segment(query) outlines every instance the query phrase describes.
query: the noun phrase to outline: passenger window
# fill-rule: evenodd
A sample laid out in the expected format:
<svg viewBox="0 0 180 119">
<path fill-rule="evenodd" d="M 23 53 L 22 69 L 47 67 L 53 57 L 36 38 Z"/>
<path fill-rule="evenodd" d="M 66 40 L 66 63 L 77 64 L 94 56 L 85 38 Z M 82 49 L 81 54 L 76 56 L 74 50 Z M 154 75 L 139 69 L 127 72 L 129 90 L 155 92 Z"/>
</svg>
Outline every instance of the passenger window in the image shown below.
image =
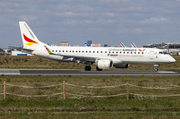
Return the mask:
<svg viewBox="0 0 180 119">
<path fill-rule="evenodd" d="M 100 52 L 103 53 L 103 51 Z"/>
<path fill-rule="evenodd" d="M 57 50 L 56 51 L 57 53 Z"/>
<path fill-rule="evenodd" d="M 110 51 L 109 53 L 111 53 Z"/>
<path fill-rule="evenodd" d="M 71 51 L 74 52 L 74 51 L 75 50 Z"/>
<path fill-rule="evenodd" d="M 111 52 L 114 53 L 114 52 L 115 51 Z"/>
<path fill-rule="evenodd" d="M 65 51 L 68 52 L 68 50 Z"/>
<path fill-rule="evenodd" d="M 96 52 L 99 53 L 99 51 Z"/>
<path fill-rule="evenodd" d="M 64 53 L 64 50 L 63 51 Z"/>
<path fill-rule="evenodd" d="M 84 53 L 84 51 L 81 52 Z"/>
<path fill-rule="evenodd" d="M 95 53 L 95 51 L 92 52 Z"/>
<path fill-rule="evenodd" d="M 72 50 L 68 51 L 71 52 L 71 51 Z"/>
<path fill-rule="evenodd" d="M 78 52 L 77 50 L 76 53 Z"/>
<path fill-rule="evenodd" d="M 129 52 L 126 53 L 129 54 Z"/>
<path fill-rule="evenodd" d="M 51 51 L 54 52 L 54 50 Z"/>
<path fill-rule="evenodd" d="M 91 51 L 88 52 L 91 53 Z"/>
<path fill-rule="evenodd" d="M 79 53 L 81 52 L 80 50 Z"/>
<path fill-rule="evenodd" d="M 144 54 L 144 52 L 141 53 Z"/>
<path fill-rule="evenodd" d="M 124 52 L 123 52 L 124 54 L 126 53 Z"/>
<path fill-rule="evenodd" d="M 107 53 L 107 51 L 104 52 Z"/>
<path fill-rule="evenodd" d="M 133 53 L 136 54 L 136 52 Z"/>
<path fill-rule="evenodd" d="M 88 51 L 85 52 L 88 53 Z"/>
<path fill-rule="evenodd" d="M 61 52 L 61 50 L 58 51 Z"/>
<path fill-rule="evenodd" d="M 137 53 L 140 54 L 140 52 Z"/>
<path fill-rule="evenodd" d="M 120 53 L 121 55 L 121 52 Z"/>
<path fill-rule="evenodd" d="M 117 51 L 116 53 L 118 53 Z"/>
</svg>

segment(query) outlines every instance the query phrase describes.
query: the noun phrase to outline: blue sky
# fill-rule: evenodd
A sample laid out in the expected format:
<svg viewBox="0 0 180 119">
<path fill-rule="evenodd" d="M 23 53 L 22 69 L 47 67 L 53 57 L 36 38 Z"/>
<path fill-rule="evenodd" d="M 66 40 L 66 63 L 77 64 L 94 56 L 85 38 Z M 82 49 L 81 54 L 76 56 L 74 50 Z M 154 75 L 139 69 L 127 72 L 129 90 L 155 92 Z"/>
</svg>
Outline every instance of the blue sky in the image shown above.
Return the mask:
<svg viewBox="0 0 180 119">
<path fill-rule="evenodd" d="M 119 45 L 120 42 L 123 42 L 126 46 L 130 46 L 130 43 L 133 42 L 138 46 L 143 46 L 144 44 L 148 44 L 166 42 L 180 42 L 180 0 L 1 0 L 0 5 L 0 34 L 1 42 L 0 47 L 3 48 L 9 45 L 14 46 L 22 46 L 22 42 L 19 29 L 19 21 L 25 21 L 30 27 L 36 35 L 40 41 L 51 44 L 55 44 L 59 45 L 61 41 L 68 41 L 70 45 L 78 44 L 83 45 L 87 40 L 91 40 L 95 43 L 114 45 Z"/>
</svg>

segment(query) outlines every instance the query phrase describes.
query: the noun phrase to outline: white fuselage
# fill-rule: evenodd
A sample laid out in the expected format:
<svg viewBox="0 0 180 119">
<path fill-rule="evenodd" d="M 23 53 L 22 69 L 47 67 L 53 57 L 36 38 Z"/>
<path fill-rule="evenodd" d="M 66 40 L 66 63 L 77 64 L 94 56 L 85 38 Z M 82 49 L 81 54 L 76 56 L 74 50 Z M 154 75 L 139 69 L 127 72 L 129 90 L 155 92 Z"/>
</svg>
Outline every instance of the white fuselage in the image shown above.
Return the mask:
<svg viewBox="0 0 180 119">
<path fill-rule="evenodd" d="M 64 58 L 64 56 L 62 55 L 70 56 L 87 57 L 94 57 L 98 60 L 99 59 L 109 59 L 113 61 L 113 65 L 125 63 L 132 64 L 165 64 L 172 63 L 176 61 L 173 57 L 168 54 L 163 54 L 163 51 L 159 49 L 153 48 L 129 48 L 111 47 L 83 47 L 57 46 L 48 46 L 48 47 L 52 53 L 56 54 L 57 55 L 52 55 L 48 54 L 46 50 L 42 51 L 42 49 L 43 48 L 40 48 L 41 50 L 35 50 L 37 51 L 41 51 L 41 52 L 38 53 L 38 52 L 35 53 L 36 55 L 54 60 L 68 62 L 73 62 L 75 61 L 74 58 Z M 80 59 L 80 63 L 84 63 L 85 61 L 83 60 L 82 62 Z"/>
</svg>

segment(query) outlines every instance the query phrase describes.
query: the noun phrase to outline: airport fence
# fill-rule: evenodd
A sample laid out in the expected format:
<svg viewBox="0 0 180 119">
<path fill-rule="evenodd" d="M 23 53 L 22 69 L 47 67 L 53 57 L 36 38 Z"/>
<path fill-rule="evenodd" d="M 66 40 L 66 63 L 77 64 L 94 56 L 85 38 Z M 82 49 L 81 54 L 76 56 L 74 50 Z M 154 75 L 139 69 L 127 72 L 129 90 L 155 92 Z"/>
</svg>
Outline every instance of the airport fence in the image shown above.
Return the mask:
<svg viewBox="0 0 180 119">
<path fill-rule="evenodd" d="M 67 83 L 66 84 L 64 80 L 63 83 L 58 84 L 54 85 L 44 86 L 40 86 L 36 87 L 32 86 L 23 86 L 15 85 L 7 83 L 6 84 L 5 80 L 3 84 L 0 84 L 0 86 L 3 86 L 4 84 L 4 92 L 0 93 L 0 95 L 4 95 L 4 100 L 6 100 L 6 95 L 16 96 L 27 97 L 48 97 L 60 95 L 64 95 L 63 96 L 64 101 L 66 98 L 66 94 L 69 95 L 84 97 L 102 98 L 110 97 L 125 96 L 127 97 L 127 100 L 129 100 L 129 96 L 130 94 L 132 95 L 144 97 L 165 97 L 180 96 L 180 94 L 164 95 L 147 95 L 131 93 L 129 91 L 129 87 L 133 87 L 145 89 L 154 90 L 166 90 L 171 89 L 180 88 L 180 86 L 168 87 L 160 88 L 159 86 L 158 88 L 154 87 L 145 87 L 131 84 L 128 82 L 124 84 L 112 86 L 104 86 L 100 87 L 90 86 L 83 86 Z M 66 85 L 74 87 L 86 88 L 97 89 L 114 88 L 118 87 L 127 86 L 127 92 L 125 93 L 113 95 L 99 96 L 95 96 L 83 95 L 70 93 L 66 92 Z M 57 93 L 46 95 L 25 95 L 17 94 L 6 92 L 6 86 L 11 86 L 15 87 L 31 89 L 35 88 L 37 89 L 44 88 L 48 88 L 58 86 L 62 86 L 63 90 L 63 92 Z"/>
</svg>

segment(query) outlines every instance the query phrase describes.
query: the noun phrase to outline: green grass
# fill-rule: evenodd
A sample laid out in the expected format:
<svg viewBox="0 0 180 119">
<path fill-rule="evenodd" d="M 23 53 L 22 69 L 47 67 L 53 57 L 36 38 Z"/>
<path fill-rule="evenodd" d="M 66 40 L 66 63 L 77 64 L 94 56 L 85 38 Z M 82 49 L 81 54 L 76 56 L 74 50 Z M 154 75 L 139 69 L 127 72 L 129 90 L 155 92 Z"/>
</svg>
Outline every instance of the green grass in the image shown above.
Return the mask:
<svg viewBox="0 0 180 119">
<path fill-rule="evenodd" d="M 56 113 L 58 114 L 52 113 L 46 113 L 40 112 L 42 113 L 32 112 L 34 113 L 27 111 L 22 111 L 24 112 L 16 113 L 7 113 L 0 115 L 1 117 L 8 118 L 28 118 L 30 119 L 35 118 L 40 119 L 44 118 L 51 119 L 57 119 L 61 118 L 66 119 L 80 119 L 78 118 L 85 119 L 118 119 L 153 119 L 170 119 L 168 118 L 178 119 L 180 116 L 180 114 L 176 114 L 163 112 L 162 113 L 152 112 L 140 112 L 142 113 L 134 112 L 130 113 L 126 112 L 125 113 L 123 112 L 115 113 L 117 112 L 111 113 L 106 112 L 96 113 L 75 113 L 77 114 L 71 113 Z"/>
<path fill-rule="evenodd" d="M 16 113 L 7 113 L 0 115 L 2 119 L 3 118 L 13 118 L 11 119 L 20 118 L 27 118 L 31 119 L 33 118 L 40 119 L 44 118 L 51 119 L 57 119 L 61 118 L 66 119 L 80 119 L 78 118 L 85 119 L 119 119 L 153 119 L 170 119 L 168 118 L 178 119 L 180 116 L 180 114 L 176 114 L 163 112 L 162 113 L 152 112 L 140 112 L 142 113 L 134 112 L 130 113 L 126 112 L 125 113 L 123 112 L 115 113 L 117 112 L 111 113 L 106 112 L 96 113 L 64 113 L 66 114 L 62 113 L 47 113 L 39 112 L 41 113 L 36 112 L 22 111 L 24 112 Z"/>
<path fill-rule="evenodd" d="M 66 100 L 63 100 L 63 95 L 54 96 L 54 97 L 37 98 L 33 98 L 12 96 L 7 95 L 6 100 L 3 99 L 3 96 L 0 96 L 0 116 L 3 118 L 94 118 L 121 118 L 125 119 L 134 118 L 145 118 L 149 119 L 154 118 L 180 118 L 180 113 L 172 113 L 180 111 L 180 104 L 179 97 L 167 97 L 163 98 L 145 97 L 141 97 L 130 95 L 128 102 L 126 96 L 122 96 L 106 98 L 98 98 L 80 97 L 76 96 L 66 95 Z M 117 85 L 126 83 L 127 81 L 132 84 L 141 86 L 154 87 L 161 87 L 180 86 L 180 77 L 164 77 L 160 76 L 158 77 L 154 76 L 150 77 L 136 76 L 138 77 L 126 76 L 104 76 L 106 77 L 94 76 L 90 77 L 90 76 L 59 76 L 29 76 L 0 76 L 0 84 L 7 80 L 9 84 L 19 85 L 20 86 L 24 85 L 31 86 L 43 86 L 61 83 L 65 81 L 68 83 L 83 86 L 96 86 L 96 87 Z M 126 93 L 126 86 L 114 88 L 102 89 L 91 89 L 75 87 L 70 86 L 66 85 L 66 92 L 78 94 L 89 95 L 109 95 L 121 93 Z M 49 88 L 37 89 L 26 89 L 17 87 L 13 87 L 7 86 L 6 90 L 12 93 L 26 95 L 37 95 L 50 94 L 55 93 L 62 92 L 63 87 L 61 86 Z M 149 94 L 161 95 L 174 94 L 179 94 L 180 90 L 179 88 L 168 90 L 153 90 L 141 89 L 133 87 L 130 87 L 130 93 L 138 93 L 146 95 Z M 0 86 L 0 91 L 3 91 L 3 86 Z M 54 115 L 53 112 L 61 112 Z M 70 113 L 72 112 L 84 112 L 82 113 Z M 96 113 L 89 113 L 94 112 Z"/>
<path fill-rule="evenodd" d="M 163 111 L 180 111 L 180 104 L 179 97 L 168 97 L 158 98 L 150 96 L 151 97 L 141 97 L 133 95 L 129 95 L 129 101 L 127 101 L 127 97 L 123 96 L 104 98 L 95 98 L 74 96 L 70 95 L 66 95 L 66 101 L 63 100 L 63 95 L 58 95 L 58 96 L 38 98 L 22 97 L 13 96 L 7 95 L 6 100 L 3 99 L 3 94 L 0 97 L 0 108 L 3 109 L 7 108 L 10 109 L 18 108 L 19 109 L 23 108 L 28 109 L 34 109 L 38 108 L 39 110 L 46 109 L 51 109 L 55 108 L 55 111 L 89 111 L 145 111 L 149 110 L 156 111 L 154 110 Z M 66 81 L 66 83 L 74 84 L 82 86 L 97 86 L 95 87 L 110 86 L 117 85 L 126 83 L 127 81 L 132 84 L 141 86 L 150 87 L 165 87 L 180 86 L 180 77 L 158 77 L 154 76 L 150 77 L 142 77 L 140 76 L 136 77 L 126 76 L 128 77 L 114 76 L 108 76 L 104 77 L 92 76 L 93 77 L 87 76 L 88 77 L 74 76 L 0 76 L 0 82 L 1 84 L 8 79 L 10 81 L 7 83 L 22 86 L 43 86 L 57 84 Z M 77 94 L 90 96 L 103 95 L 117 95 L 115 94 L 127 93 L 126 86 L 113 88 L 101 89 L 93 89 L 77 87 L 74 87 L 66 85 L 66 92 Z M 7 92 L 16 94 L 25 95 L 44 95 L 63 92 L 63 85 L 55 87 L 38 89 L 26 89 L 24 88 L 7 86 L 6 89 Z M 164 95 L 179 94 L 180 90 L 179 88 L 164 90 L 155 90 L 143 89 L 134 87 L 130 87 L 129 92 L 131 93 L 149 95 Z M 3 92 L 3 86 L 0 86 L 0 92 Z M 61 109 L 58 108 L 61 107 Z"/>
<path fill-rule="evenodd" d="M 0 58 L 0 68 L 5 68 L 22 69 L 84 69 L 85 65 L 86 64 L 80 64 L 69 62 L 71 63 L 60 62 L 60 63 L 56 61 L 43 58 L 34 56 L 27 56 L 29 57 L 21 56 L 5 56 L 1 55 Z M 154 66 L 152 65 L 134 64 L 130 64 L 130 67 L 126 69 L 119 68 L 113 68 L 107 70 L 154 70 Z M 172 56 L 176 59 L 176 63 L 170 64 L 165 64 L 160 66 L 159 69 L 160 70 L 180 70 L 180 56 Z M 92 65 L 92 70 L 95 70 L 96 68 L 96 67 Z"/>
</svg>

